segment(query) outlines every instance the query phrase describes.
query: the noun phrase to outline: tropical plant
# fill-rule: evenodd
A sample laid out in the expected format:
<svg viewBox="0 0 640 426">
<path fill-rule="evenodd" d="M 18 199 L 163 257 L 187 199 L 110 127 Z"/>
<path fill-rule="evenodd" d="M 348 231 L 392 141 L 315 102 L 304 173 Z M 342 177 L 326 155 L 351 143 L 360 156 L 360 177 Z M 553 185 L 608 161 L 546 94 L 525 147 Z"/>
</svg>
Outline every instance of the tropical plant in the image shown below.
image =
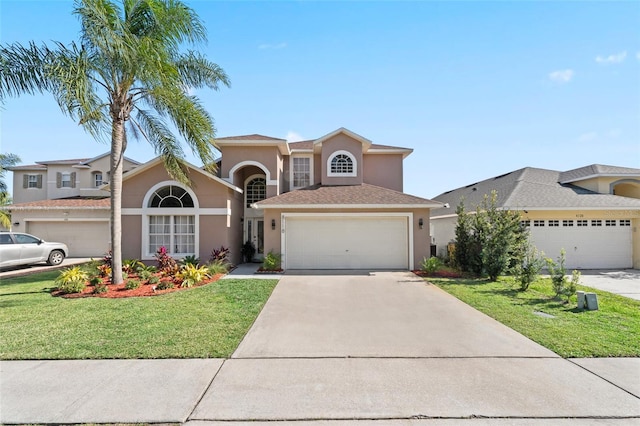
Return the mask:
<svg viewBox="0 0 640 426">
<path fill-rule="evenodd" d="M 155 255 L 155 257 L 158 263 L 158 267 L 162 273 L 170 273 L 174 272 L 177 268 L 177 263 L 174 258 L 169 255 L 166 247 L 162 246 L 158 250 Z"/>
<path fill-rule="evenodd" d="M 30 42 L 27 46 L 17 43 L 0 45 L 0 100 L 25 94 L 50 92 L 64 113 L 76 121 L 96 139 L 109 139 L 111 143 L 110 156 L 111 240 L 113 253 L 112 282 L 122 283 L 121 209 L 123 161 L 129 135 L 146 139 L 163 158 L 165 167 L 172 178 L 188 184 L 189 180 L 180 141 L 172 129 L 176 130 L 209 171 L 215 171 L 213 144 L 215 132 L 212 118 L 197 97 L 190 94 L 192 90 L 202 88 L 218 89 L 220 84 L 229 85 L 228 78 L 221 68 L 196 51 L 180 51 L 184 42 L 193 45 L 206 41 L 205 28 L 195 12 L 180 0 L 123 0 L 119 5 L 113 0 L 75 0 L 74 12 L 81 22 L 80 41 L 67 44 L 57 42 L 50 45 Z"/>
<path fill-rule="evenodd" d="M 218 260 L 219 261 L 214 261 L 208 264 L 207 266 L 210 274 L 213 275 L 222 274 L 226 274 L 229 270 L 229 265 L 227 262 Z"/>
<path fill-rule="evenodd" d="M 228 258 L 230 254 L 230 249 L 223 246 L 219 246 L 221 247 L 218 249 L 214 248 L 211 253 L 210 257 L 210 261 L 213 262 L 218 262 L 229 263 Z"/>
<path fill-rule="evenodd" d="M 17 164 L 21 161 L 17 155 L 13 154 L 4 154 L 0 153 L 0 226 L 10 230 L 11 224 L 11 218 L 10 213 L 1 207 L 11 204 L 11 198 L 9 195 L 7 186 L 3 179 L 7 168 Z"/>
<path fill-rule="evenodd" d="M 89 278 L 87 274 L 81 267 L 77 266 L 63 270 L 55 280 L 56 288 L 60 291 L 65 294 L 82 292 L 86 286 L 86 283 Z"/>
<path fill-rule="evenodd" d="M 136 279 L 130 279 L 126 281 L 125 285 L 125 289 L 128 290 L 133 290 L 139 288 L 141 285 L 141 281 Z"/>
<path fill-rule="evenodd" d="M 154 285 L 159 283 L 160 282 L 160 278 L 156 275 L 153 275 L 149 277 L 147 281 L 148 283 Z"/>
<path fill-rule="evenodd" d="M 164 280 L 166 281 L 159 281 L 158 280 L 156 289 L 159 290 L 173 289 L 174 288 L 174 284 L 173 281 L 168 281 Z M 157 283 L 153 283 L 151 284 L 155 284 Z"/>
<path fill-rule="evenodd" d="M 282 257 L 281 254 L 270 251 L 264 258 L 262 267 L 264 270 L 271 271 L 279 270 L 281 266 L 281 261 Z"/>
<path fill-rule="evenodd" d="M 540 271 L 541 271 L 545 264 L 544 253 L 538 251 L 534 245 L 528 243 L 521 257 L 513 268 L 514 277 L 515 277 L 519 284 L 519 288 L 522 292 L 528 290 L 529 286 L 538 279 Z"/>
<path fill-rule="evenodd" d="M 241 253 L 245 262 L 245 263 L 249 263 L 253 261 L 253 258 L 256 252 L 256 249 L 254 244 L 250 241 L 246 241 L 243 245 L 241 249 Z"/>
<path fill-rule="evenodd" d="M 428 274 L 432 274 L 434 273 L 443 266 L 442 260 L 434 256 L 427 259 L 426 257 L 422 259 L 421 266 L 421 270 Z"/>
<path fill-rule="evenodd" d="M 194 255 L 188 255 L 181 259 L 180 264 L 183 265 L 189 265 L 198 266 L 201 260 Z"/>
<path fill-rule="evenodd" d="M 145 268 L 145 265 L 140 260 L 136 259 L 126 259 L 124 260 L 123 261 L 123 271 L 129 274 L 137 273 L 140 268 Z"/>
<path fill-rule="evenodd" d="M 190 264 L 187 264 L 182 267 L 178 273 L 176 273 L 176 278 L 181 280 L 181 287 L 191 287 L 198 284 L 206 279 L 210 277 L 208 267 L 204 266 L 200 267 Z"/>
</svg>

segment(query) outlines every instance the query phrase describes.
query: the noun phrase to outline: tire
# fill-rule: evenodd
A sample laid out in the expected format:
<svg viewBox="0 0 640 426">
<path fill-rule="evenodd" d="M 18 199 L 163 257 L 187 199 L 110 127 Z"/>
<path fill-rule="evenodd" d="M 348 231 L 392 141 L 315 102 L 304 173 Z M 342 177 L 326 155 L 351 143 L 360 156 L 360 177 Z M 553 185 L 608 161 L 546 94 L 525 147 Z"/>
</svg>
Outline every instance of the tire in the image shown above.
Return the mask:
<svg viewBox="0 0 640 426">
<path fill-rule="evenodd" d="M 53 250 L 49 255 L 47 262 L 50 265 L 55 266 L 60 265 L 63 261 L 65 257 L 64 253 L 60 250 Z"/>
</svg>

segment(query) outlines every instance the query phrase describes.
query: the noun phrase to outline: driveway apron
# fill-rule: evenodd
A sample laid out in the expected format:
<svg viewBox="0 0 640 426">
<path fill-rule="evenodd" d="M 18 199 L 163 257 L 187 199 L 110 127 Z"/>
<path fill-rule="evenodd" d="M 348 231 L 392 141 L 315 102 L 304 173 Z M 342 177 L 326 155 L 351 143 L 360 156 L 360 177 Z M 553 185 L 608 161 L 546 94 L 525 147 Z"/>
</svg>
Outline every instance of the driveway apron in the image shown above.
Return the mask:
<svg viewBox="0 0 640 426">
<path fill-rule="evenodd" d="M 599 418 L 637 419 L 640 414 L 640 398 L 574 363 L 566 360 L 409 273 L 403 272 L 377 272 L 357 274 L 284 275 L 256 322 L 230 360 L 225 361 L 215 379 L 190 417 L 190 421 L 291 420 L 383 420 L 429 418 L 434 419 L 501 418 L 560 419 L 569 417 L 582 419 Z"/>
</svg>

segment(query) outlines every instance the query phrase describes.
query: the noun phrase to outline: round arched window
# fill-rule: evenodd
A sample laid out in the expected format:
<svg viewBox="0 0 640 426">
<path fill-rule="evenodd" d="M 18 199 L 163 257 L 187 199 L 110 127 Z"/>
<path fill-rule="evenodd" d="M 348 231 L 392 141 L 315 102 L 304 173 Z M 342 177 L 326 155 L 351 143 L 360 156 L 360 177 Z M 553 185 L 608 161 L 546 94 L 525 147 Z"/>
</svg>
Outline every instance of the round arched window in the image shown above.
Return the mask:
<svg viewBox="0 0 640 426">
<path fill-rule="evenodd" d="M 169 185 L 156 190 L 150 199 L 148 207 L 157 208 L 194 208 L 194 201 L 186 190 L 178 186 Z"/>
</svg>

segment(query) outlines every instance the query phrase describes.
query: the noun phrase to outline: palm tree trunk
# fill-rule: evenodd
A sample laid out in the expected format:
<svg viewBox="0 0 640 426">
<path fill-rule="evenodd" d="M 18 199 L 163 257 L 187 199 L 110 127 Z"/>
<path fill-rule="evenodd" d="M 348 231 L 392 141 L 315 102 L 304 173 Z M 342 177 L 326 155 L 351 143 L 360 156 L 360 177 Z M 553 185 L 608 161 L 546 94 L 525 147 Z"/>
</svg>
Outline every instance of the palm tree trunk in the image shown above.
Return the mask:
<svg viewBox="0 0 640 426">
<path fill-rule="evenodd" d="M 123 282 L 122 266 L 122 219 L 121 215 L 123 166 L 125 139 L 125 120 L 119 117 L 114 117 L 112 124 L 112 134 L 110 164 L 110 178 L 111 230 L 112 264 L 112 270 L 111 279 L 113 284 L 118 284 Z"/>
</svg>

